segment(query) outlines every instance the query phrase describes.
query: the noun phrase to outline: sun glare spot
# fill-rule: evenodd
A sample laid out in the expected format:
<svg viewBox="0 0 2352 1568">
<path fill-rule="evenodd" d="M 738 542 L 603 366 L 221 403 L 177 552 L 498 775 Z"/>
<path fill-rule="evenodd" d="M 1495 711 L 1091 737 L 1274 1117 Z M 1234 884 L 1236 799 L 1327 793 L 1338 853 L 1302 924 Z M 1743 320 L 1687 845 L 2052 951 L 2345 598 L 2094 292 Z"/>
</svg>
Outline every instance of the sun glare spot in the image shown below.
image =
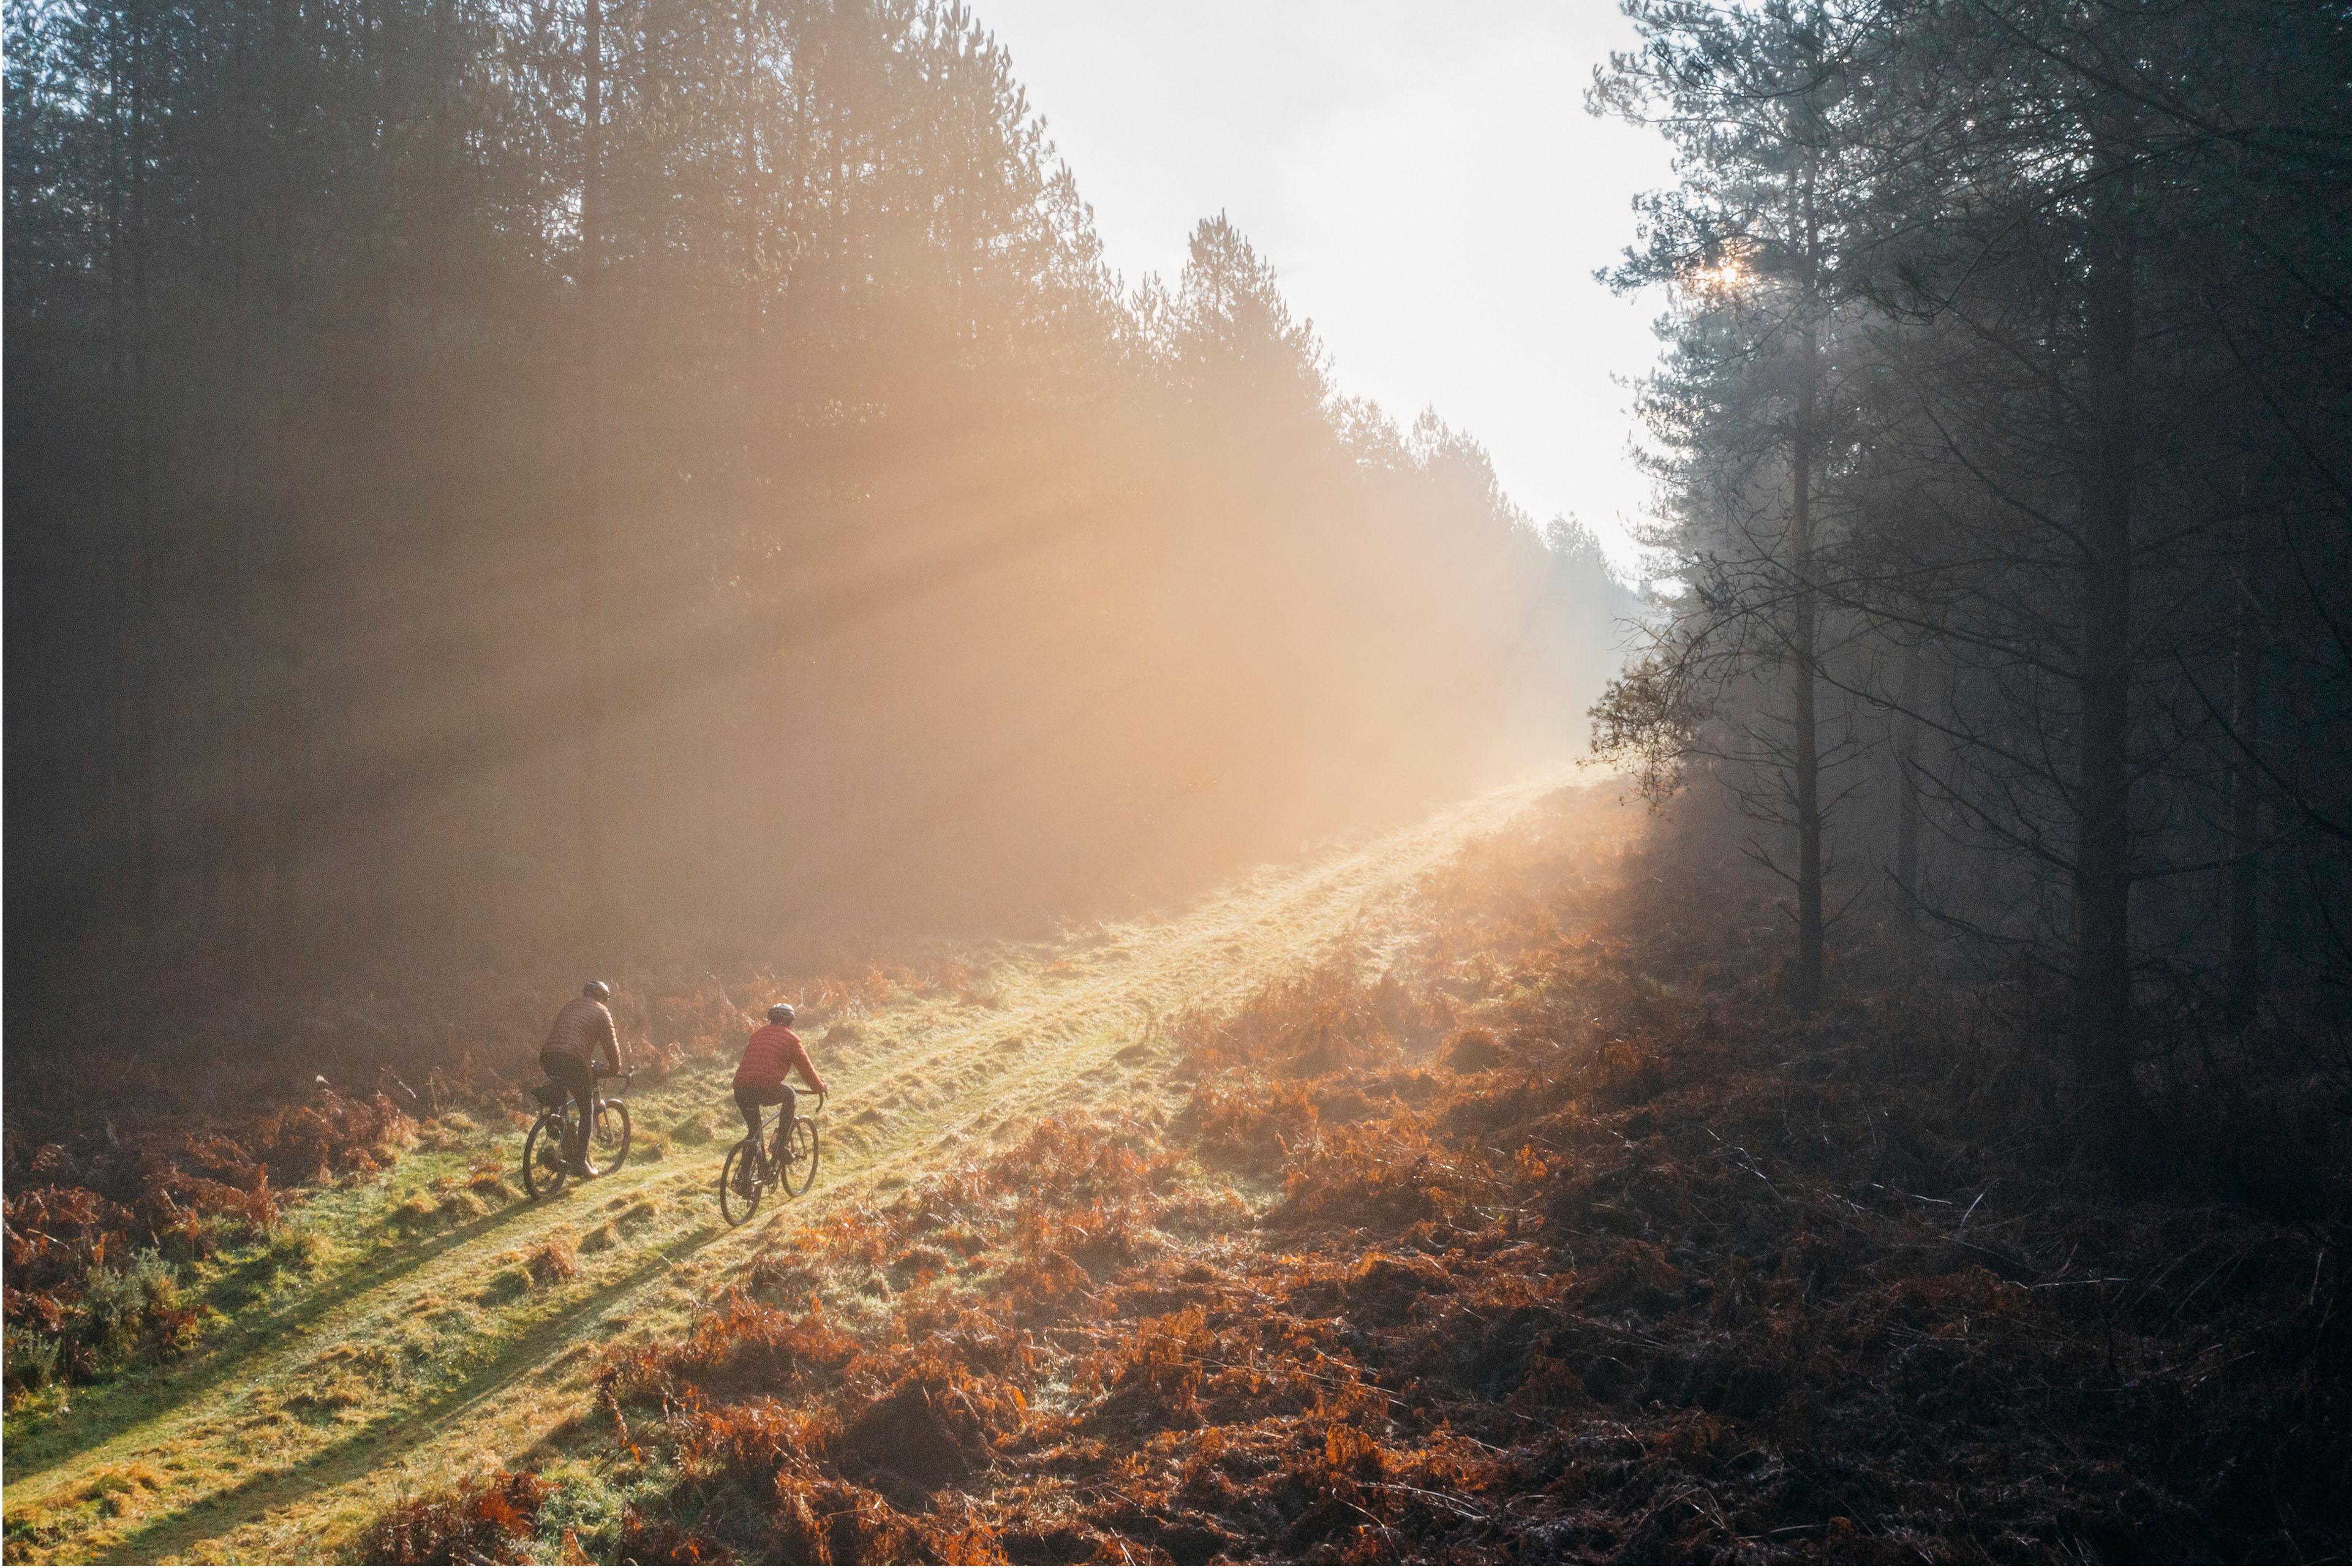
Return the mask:
<svg viewBox="0 0 2352 1568">
<path fill-rule="evenodd" d="M 1745 248 L 1727 248 L 1685 268 L 1678 282 L 1684 292 L 1702 300 L 1717 301 L 1734 298 L 1747 291 L 1755 275 Z"/>
</svg>

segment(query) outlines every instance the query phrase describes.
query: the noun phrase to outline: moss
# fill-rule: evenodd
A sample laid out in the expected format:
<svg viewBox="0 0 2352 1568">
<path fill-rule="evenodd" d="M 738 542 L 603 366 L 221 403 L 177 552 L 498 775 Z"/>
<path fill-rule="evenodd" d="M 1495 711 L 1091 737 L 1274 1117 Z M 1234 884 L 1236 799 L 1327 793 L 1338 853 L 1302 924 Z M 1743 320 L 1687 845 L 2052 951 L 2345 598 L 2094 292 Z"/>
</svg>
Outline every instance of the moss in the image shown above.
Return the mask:
<svg viewBox="0 0 2352 1568">
<path fill-rule="evenodd" d="M 12 1507 L 7 1510 L 5 1526 L 0 1528 L 7 1542 L 46 1547 L 62 1542 L 69 1534 L 69 1527 L 49 1510 L 33 1507 Z"/>
<path fill-rule="evenodd" d="M 515 1201 L 519 1194 L 500 1172 L 486 1170 L 475 1173 L 467 1183 L 468 1190 L 478 1194 L 487 1203 L 493 1205 L 502 1205 Z"/>
<path fill-rule="evenodd" d="M 332 1415 L 370 1403 L 373 1390 L 367 1379 L 355 1373 L 345 1371 L 337 1373 L 314 1386 L 297 1393 L 286 1401 L 287 1409 L 304 1415 Z"/>
<path fill-rule="evenodd" d="M 181 1265 L 200 1265 L 244 1243 L 255 1235 L 254 1227 L 240 1215 L 215 1212 L 205 1214 L 162 1235 L 159 1245 L 164 1255 Z"/>
<path fill-rule="evenodd" d="M 610 1249 L 618 1244 L 618 1237 L 614 1225 L 609 1220 L 584 1234 L 578 1244 L 579 1252 L 594 1253 Z"/>
<path fill-rule="evenodd" d="M 536 1523 L 541 1540 L 560 1542 L 566 1531 L 572 1531 L 582 1545 L 609 1550 L 623 1523 L 627 1505 L 624 1493 L 593 1466 L 574 1460 L 542 1472 L 541 1478 L 553 1488 L 541 1507 Z"/>
<path fill-rule="evenodd" d="M 133 1464 L 100 1470 L 79 1489 L 82 1500 L 95 1502 L 101 1515 L 115 1518 L 136 1510 L 143 1494 L 162 1491 L 164 1482 L 158 1473 L 145 1465 Z"/>
<path fill-rule="evenodd" d="M 176 1313 L 182 1305 L 177 1269 L 153 1247 L 136 1251 L 126 1268 L 92 1268 L 86 1277 L 79 1306 L 81 1323 L 77 1338 L 95 1353 L 100 1371 L 110 1370 L 137 1355 L 158 1321 Z"/>
<path fill-rule="evenodd" d="M 485 1304 L 495 1305 L 510 1301 L 530 1293 L 534 1286 L 531 1272 L 519 1263 L 499 1269 L 478 1294 L 477 1300 Z"/>
<path fill-rule="evenodd" d="M 486 1216 L 490 1211 L 490 1206 L 480 1194 L 471 1190 L 461 1190 L 446 1195 L 439 1205 L 438 1213 L 442 1218 L 452 1223 L 461 1224 Z"/>
<path fill-rule="evenodd" d="M 35 1333 L 12 1324 L 5 1331 L 5 1352 L 0 1352 L 0 1359 L 5 1361 L 5 1384 L 11 1395 L 24 1390 L 47 1387 L 56 1382 L 61 1361 L 62 1345 L 57 1339 Z"/>
<path fill-rule="evenodd" d="M 569 1280 L 577 1275 L 579 1267 L 576 1256 L 570 1245 L 560 1239 L 551 1239 L 532 1249 L 524 1264 L 534 1282 L 543 1285 Z"/>
<path fill-rule="evenodd" d="M 331 1258 L 333 1248 L 322 1232 L 305 1226 L 284 1226 L 270 1239 L 267 1251 L 268 1259 L 276 1268 L 308 1273 L 313 1272 Z"/>
</svg>

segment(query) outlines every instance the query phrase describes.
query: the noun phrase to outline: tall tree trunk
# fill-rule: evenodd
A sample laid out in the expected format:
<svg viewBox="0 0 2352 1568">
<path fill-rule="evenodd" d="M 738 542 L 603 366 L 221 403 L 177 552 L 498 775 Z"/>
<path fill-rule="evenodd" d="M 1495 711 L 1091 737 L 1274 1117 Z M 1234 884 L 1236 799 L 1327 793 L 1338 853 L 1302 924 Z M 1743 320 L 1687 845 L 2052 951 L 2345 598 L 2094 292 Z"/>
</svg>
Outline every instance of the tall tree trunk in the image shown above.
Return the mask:
<svg viewBox="0 0 2352 1568">
<path fill-rule="evenodd" d="M 2262 783 L 2253 754 L 2262 742 L 2261 665 L 2264 648 L 2252 576 L 2252 550 L 2241 548 L 2248 570 L 2241 576 L 2233 652 L 2231 727 L 2238 749 L 2230 774 L 2231 813 L 2227 1016 L 2231 1027 L 2242 1029 L 2252 1021 L 2261 983 L 2259 910 L 2260 833 Z"/>
<path fill-rule="evenodd" d="M 253 168 L 250 11 L 240 5 L 232 14 L 235 103 L 230 180 L 232 263 L 230 317 L 233 391 L 229 435 L 230 580 L 228 593 L 232 629 L 229 661 L 231 841 L 229 845 L 232 934 L 241 946 L 262 930 L 265 863 L 258 754 L 265 675 L 257 651 L 261 633 L 257 608 L 253 428 L 257 386 L 252 343 L 253 261 L 250 180 Z"/>
<path fill-rule="evenodd" d="M 310 805 L 308 795 L 311 735 L 303 696 L 308 674 L 297 654 L 307 643 L 304 551 L 310 535 L 286 521 L 293 508 L 283 499 L 295 492 L 288 474 L 293 407 L 285 374 L 267 374 L 258 430 L 267 446 L 274 525 L 268 536 L 268 582 L 277 628 L 268 639 L 275 695 L 270 712 L 268 763 L 272 804 L 267 833 L 270 863 L 270 935 L 281 946 L 302 933 L 309 910 Z M 270 371 L 282 367 L 281 347 L 297 330 L 295 181 L 289 145 L 281 132 L 268 138 L 268 232 L 275 268 L 268 301 Z M 269 0 L 270 59 L 287 61 L 295 50 L 296 0 Z M 299 121 L 287 97 L 272 94 L 270 120 L 273 129 Z"/>
<path fill-rule="evenodd" d="M 1812 336 L 1807 331 L 1808 375 L 1799 396 L 1797 418 L 1790 443 L 1791 485 L 1790 552 L 1796 585 L 1790 598 L 1790 644 L 1792 664 L 1793 792 L 1799 843 L 1798 884 L 1798 945 L 1793 999 L 1800 1013 L 1809 1013 L 1818 1005 L 1824 967 L 1824 921 L 1815 675 L 1817 608 L 1811 584 L 1811 467 L 1812 459 L 1811 363 Z"/>
<path fill-rule="evenodd" d="M 120 609 L 126 689 L 123 740 L 132 920 L 143 928 L 161 913 L 154 733 L 162 701 L 155 684 L 162 672 L 152 644 L 156 577 L 149 569 L 156 529 L 152 514 L 149 234 L 147 223 L 147 136 L 152 41 L 147 5 L 142 0 L 130 7 L 130 114 L 127 216 L 128 282 L 124 358 L 128 432 L 121 538 L 123 602 Z"/>
<path fill-rule="evenodd" d="M 1818 722 L 1815 685 L 1818 607 L 1812 580 L 1811 468 L 1814 455 L 1819 363 L 1818 316 L 1819 237 L 1810 170 L 1799 190 L 1799 212 L 1805 238 L 1805 268 L 1795 414 L 1790 437 L 1790 498 L 1789 552 L 1793 578 L 1789 639 L 1792 663 L 1793 793 L 1799 842 L 1798 892 L 1798 946 L 1792 1000 L 1801 1014 L 1809 1014 L 1818 1005 L 1823 976 L 1825 935 L 1822 881 L 1822 826 L 1819 792 Z"/>
<path fill-rule="evenodd" d="M 605 887 L 603 754 L 604 684 L 604 529 L 601 513 L 602 323 L 599 294 L 603 257 L 602 210 L 602 105 L 604 83 L 601 0 L 584 0 L 583 58 L 583 159 L 579 300 L 582 314 L 581 507 L 581 624 L 583 641 L 580 668 L 578 836 L 584 916 L 593 918 L 604 910 Z"/>
<path fill-rule="evenodd" d="M 2077 678 L 2082 729 L 2077 801 L 2079 838 L 2074 868 L 2076 1020 L 2081 1077 L 2111 1163 L 2128 1175 L 2139 1163 L 2141 1131 L 2134 1087 L 2128 910 L 2131 881 L 2128 738 L 2130 716 L 2135 308 L 2129 238 L 2130 174 L 2120 160 L 2103 149 L 2088 279 L 2087 365 L 2092 428 L 2084 486 L 2079 610 L 2082 643 Z"/>
<path fill-rule="evenodd" d="M 1894 873 L 1897 928 L 1906 938 L 1916 931 L 1918 907 L 1917 868 L 1920 814 L 1918 778 L 1920 728 L 1917 712 L 1920 653 L 1916 643 L 1906 645 L 1901 653 L 1896 721 L 1895 729 L 1896 836 Z"/>
<path fill-rule="evenodd" d="M 133 437 L 130 420 L 131 320 L 129 284 L 129 189 L 134 156 L 122 107 L 131 101 L 131 62 L 127 8 L 114 10 L 108 18 L 110 84 L 108 126 L 108 406 L 110 455 L 104 494 L 107 512 L 110 589 L 114 613 L 110 618 L 107 764 L 109 903 L 121 916 L 135 922 L 139 915 L 137 784 L 132 767 L 138 689 L 133 611 L 136 584 L 131 474 Z"/>
</svg>

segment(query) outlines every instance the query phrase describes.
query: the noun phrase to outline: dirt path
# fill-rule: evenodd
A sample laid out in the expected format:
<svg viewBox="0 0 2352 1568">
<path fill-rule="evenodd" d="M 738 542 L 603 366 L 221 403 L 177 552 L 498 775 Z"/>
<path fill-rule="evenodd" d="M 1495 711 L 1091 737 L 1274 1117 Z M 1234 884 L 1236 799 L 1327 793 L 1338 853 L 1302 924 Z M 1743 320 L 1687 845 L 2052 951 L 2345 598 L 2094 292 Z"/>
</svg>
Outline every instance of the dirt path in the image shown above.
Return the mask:
<svg viewBox="0 0 2352 1568">
<path fill-rule="evenodd" d="M 866 1019 L 860 1047 L 827 1069 L 842 1091 L 826 1111 L 827 1163 L 816 1190 L 799 1203 L 730 1232 L 711 1194 L 726 1137 L 535 1203 L 517 1203 L 429 1239 L 386 1240 L 387 1186 L 315 1198 L 313 1224 L 344 1243 L 345 1259 L 258 1325 L 223 1330 L 211 1348 L 151 1389 L 96 1394 L 53 1438 L 11 1446 L 5 1500 L 9 1561 L 317 1561 L 347 1553 L 354 1532 L 394 1497 L 510 1459 L 577 1411 L 594 1350 L 623 1331 L 676 1328 L 717 1292 L 767 1226 L 812 1224 L 955 1159 L 966 1142 L 1000 1138 L 1069 1098 L 1135 1092 L 1150 1067 L 1149 1025 L 1171 1010 L 1229 1002 L 1351 937 L 1376 955 L 1406 890 L 1469 840 L 1496 830 L 1559 779 L 1542 779 L 1472 799 L 1375 843 L 1238 884 L 1160 925 L 1110 925 L 1054 949 L 987 952 L 992 1005 L 913 1001 Z M 581 1247 L 575 1279 L 535 1287 L 520 1270 L 532 1250 L 551 1241 Z M 706 1069 L 663 1094 L 725 1110 L 714 1127 L 732 1121 L 720 1073 Z M 520 1137 L 499 1133 L 497 1147 L 516 1153 Z"/>
</svg>

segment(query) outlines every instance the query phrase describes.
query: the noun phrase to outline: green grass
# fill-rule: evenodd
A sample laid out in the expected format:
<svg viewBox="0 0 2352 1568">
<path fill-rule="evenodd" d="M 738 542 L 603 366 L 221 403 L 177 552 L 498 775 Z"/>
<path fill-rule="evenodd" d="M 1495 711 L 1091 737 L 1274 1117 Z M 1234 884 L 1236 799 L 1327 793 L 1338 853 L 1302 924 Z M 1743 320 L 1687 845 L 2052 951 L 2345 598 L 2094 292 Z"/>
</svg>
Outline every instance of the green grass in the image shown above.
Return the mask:
<svg viewBox="0 0 2352 1568">
<path fill-rule="evenodd" d="M 443 1120 L 391 1167 L 364 1180 L 301 1194 L 277 1240 L 236 1247 L 188 1272 L 184 1287 L 220 1314 L 186 1357 L 55 1400 L 37 1394 L 6 1415 L 8 1483 L 0 1524 L 8 1561 L 331 1560 L 395 1496 L 526 1457 L 556 1463 L 594 1351 L 620 1337 L 675 1333 L 742 1274 L 764 1227 L 726 1228 L 712 1192 L 733 1125 L 726 1063 L 705 1062 L 630 1098 L 645 1153 L 614 1174 L 536 1202 L 511 1197 L 525 1131 L 491 1111 Z M 823 1048 L 822 1067 L 841 1091 L 824 1115 L 825 1165 L 814 1193 L 762 1213 L 820 1225 L 824 1216 L 1073 1101 L 1173 1095 L 1147 1058 L 1116 1061 L 1156 1013 L 1240 991 L 1270 963 L 1291 963 L 1344 936 L 1364 910 L 1500 807 L 1423 832 L 1385 863 L 1355 860 L 1238 890 L 1182 921 L 1135 931 L 1114 962 L 1097 952 L 1055 973 L 1067 949 L 995 943 L 970 956 L 999 1008 L 906 994 Z M 585 1473 L 565 1486 L 565 1520 L 587 1544 L 605 1538 L 621 1500 Z M 848 1316 L 877 1311 L 879 1274 L 827 1305 Z M 476 1181 L 475 1162 L 493 1162 L 509 1192 Z M 1238 967 L 1221 949 L 1244 941 L 1252 963 Z"/>
<path fill-rule="evenodd" d="M 672 1270 L 722 1233 L 690 1194 L 716 1177 L 677 1158 L 640 1164 L 541 1203 L 506 1201 L 468 1183 L 475 1160 L 519 1161 L 521 1139 L 516 1130 L 444 1125 L 441 1136 L 369 1182 L 309 1193 L 274 1238 L 232 1247 L 185 1270 L 185 1289 L 218 1315 L 193 1352 L 171 1363 L 137 1367 L 110 1384 L 23 1400 L 6 1416 L 5 1553 L 9 1560 L 152 1560 L 184 1552 L 224 1528 L 275 1510 L 301 1510 L 445 1436 L 452 1417 L 520 1383 L 570 1339 L 593 1345 L 612 1331 L 603 1314 L 622 1298 L 653 1289 L 656 1310 L 670 1299 Z M 709 1068 L 639 1102 L 676 1116 L 717 1086 Z M 581 1238 L 599 1233 L 629 1242 L 577 1250 Z M 688 1310 L 698 1291 L 677 1291 L 672 1313 Z"/>
</svg>

